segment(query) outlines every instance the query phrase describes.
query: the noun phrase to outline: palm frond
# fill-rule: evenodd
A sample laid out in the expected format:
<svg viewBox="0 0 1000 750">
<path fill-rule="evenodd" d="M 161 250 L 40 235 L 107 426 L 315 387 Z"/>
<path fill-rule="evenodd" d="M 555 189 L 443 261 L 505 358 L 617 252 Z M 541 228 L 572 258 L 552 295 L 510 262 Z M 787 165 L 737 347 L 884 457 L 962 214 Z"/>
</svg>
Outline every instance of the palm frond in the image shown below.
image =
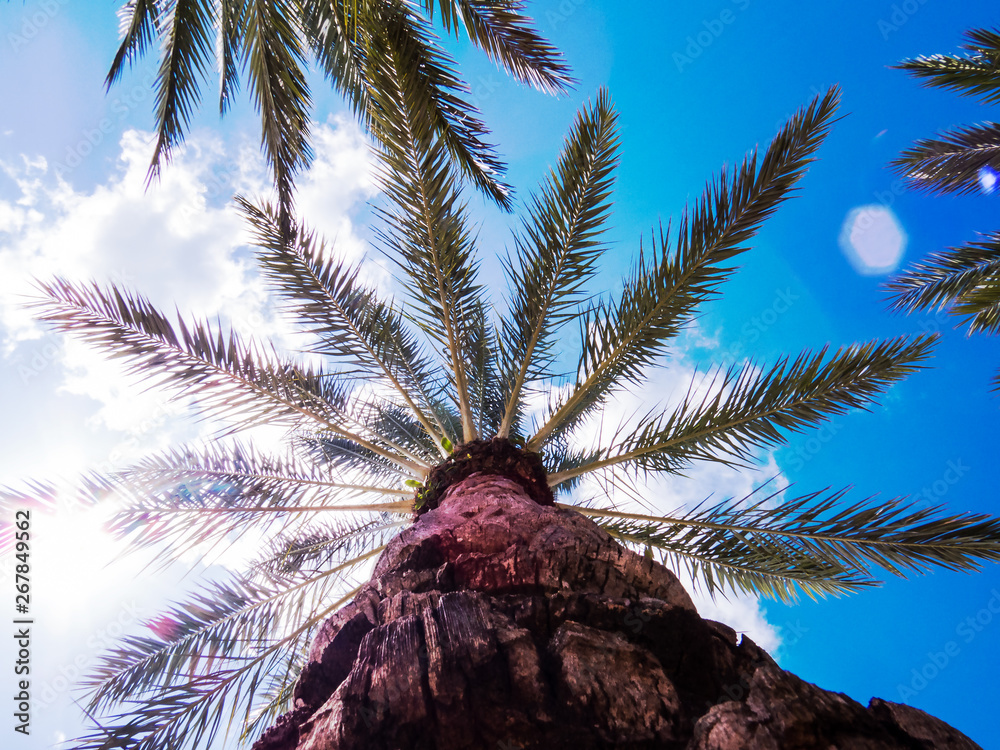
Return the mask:
<svg viewBox="0 0 1000 750">
<path fill-rule="evenodd" d="M 249 0 L 245 11 L 244 35 L 244 54 L 255 105 L 262 121 L 262 144 L 267 160 L 273 171 L 274 183 L 277 190 L 281 226 L 286 236 L 290 236 L 294 175 L 309 164 L 313 155 L 309 139 L 309 113 L 311 98 L 303 67 L 305 62 L 298 19 L 298 3 L 290 0 Z"/>
<path fill-rule="evenodd" d="M 954 91 L 961 95 L 981 97 L 984 103 L 993 104 L 1000 103 L 1000 33 L 996 30 L 983 28 L 966 31 L 966 43 L 960 46 L 964 53 L 956 55 L 935 55 L 906 60 L 893 67 L 900 69 L 921 80 L 925 86 L 942 88 Z"/>
<path fill-rule="evenodd" d="M 442 50 L 428 24 L 404 0 L 384 0 L 384 3 L 366 5 L 375 18 L 364 27 L 371 35 L 367 39 L 366 77 L 370 104 L 368 122 L 371 133 L 386 150 L 395 151 L 400 143 L 400 128 L 416 131 L 417 123 L 439 142 L 448 158 L 457 166 L 461 174 L 502 208 L 510 211 L 512 190 L 503 180 L 506 168 L 492 145 L 485 141 L 489 131 L 479 118 L 478 110 L 465 99 L 469 87 L 455 74 L 455 61 Z"/>
<path fill-rule="evenodd" d="M 818 561 L 787 545 L 755 541 L 751 546 L 738 536 L 729 532 L 715 532 L 689 528 L 680 533 L 674 529 L 650 522 L 622 519 L 600 519 L 596 522 L 614 538 L 637 549 L 658 550 L 663 564 L 669 563 L 673 569 L 686 571 L 697 588 L 703 586 L 709 595 L 744 592 L 785 602 L 794 602 L 802 592 L 811 598 L 857 593 L 876 584 L 868 578 L 839 566 Z"/>
<path fill-rule="evenodd" d="M 905 178 L 916 189 L 939 194 L 964 194 L 993 191 L 992 186 L 1000 172 L 1000 124 L 989 122 L 978 125 L 957 128 L 940 134 L 935 138 L 918 140 L 890 163 L 890 167 Z"/>
<path fill-rule="evenodd" d="M 219 19 L 216 46 L 216 57 L 220 71 L 219 105 L 220 114 L 224 115 L 230 108 L 234 95 L 238 92 L 240 85 L 240 63 L 243 54 L 244 42 L 241 36 L 245 21 L 246 4 L 244 0 L 218 0 Z"/>
<path fill-rule="evenodd" d="M 79 285 L 60 279 L 38 285 L 46 297 L 33 304 L 42 319 L 109 352 L 114 357 L 130 359 L 129 372 L 159 375 L 163 384 L 194 400 L 207 415 L 216 414 L 239 420 L 232 429 L 239 429 L 265 422 L 298 426 L 304 423 L 334 432 L 419 475 L 429 467 L 396 447 L 378 445 L 378 436 L 360 437 L 342 425 L 356 422 L 347 406 L 350 390 L 326 377 L 322 372 L 302 368 L 273 356 L 265 359 L 256 345 L 244 343 L 234 330 L 224 334 L 222 327 L 214 328 L 209 324 L 178 322 L 177 328 L 144 298 L 128 294 L 115 287 L 104 290 L 97 285 Z"/>
<path fill-rule="evenodd" d="M 525 4 L 516 0 L 438 0 L 441 21 L 446 31 L 458 33 L 460 27 L 464 28 L 470 39 L 485 52 L 490 59 L 503 67 L 519 80 L 543 91 L 554 94 L 565 92 L 573 84 L 569 68 L 556 48 L 538 34 L 527 17 L 522 13 Z M 428 15 L 433 21 L 435 4 L 434 0 L 422 0 Z"/>
<path fill-rule="evenodd" d="M 109 522 L 110 532 L 129 539 L 134 548 L 157 546 L 156 560 L 168 561 L 211 543 L 218 544 L 240 533 L 272 534 L 306 524 L 320 513 L 409 513 L 412 506 L 412 489 L 355 484 L 315 463 L 305 464 L 292 456 L 280 457 L 265 456 L 248 447 L 237 444 L 233 446 L 207 446 L 196 452 L 192 449 L 174 449 L 146 459 L 109 477 L 103 485 L 126 503 Z M 349 530 L 367 529 L 367 523 L 350 523 Z M 368 495 L 369 502 L 357 502 Z"/>
<path fill-rule="evenodd" d="M 549 482 L 554 486 L 585 473 L 616 466 L 632 470 L 678 472 L 695 460 L 744 463 L 751 460 L 756 449 L 785 443 L 781 430 L 797 432 L 852 409 L 867 409 L 887 388 L 915 371 L 929 358 L 936 336 L 922 336 L 849 346 L 836 351 L 827 361 L 825 348 L 818 353 L 804 352 L 793 361 L 782 360 L 762 374 L 752 363 L 726 371 L 717 387 L 710 388 L 699 404 L 690 395 L 671 413 L 655 413 L 642 420 L 628 435 L 616 435 L 611 447 L 598 452 L 590 462 L 550 475 Z M 694 381 L 688 394 L 695 392 Z"/>
<path fill-rule="evenodd" d="M 709 186 L 690 214 L 683 216 L 674 252 L 662 230 L 651 263 L 641 253 L 618 303 L 597 303 L 580 319 L 583 347 L 575 387 L 549 415 L 527 445 L 537 451 L 555 431 L 569 429 L 602 403 L 613 387 L 642 380 L 646 367 L 665 350 L 667 342 L 678 334 L 701 303 L 717 295 L 717 288 L 735 269 L 721 265 L 747 249 L 745 244 L 795 187 L 827 133 L 839 100 L 839 91 L 834 87 L 795 115 L 778 133 L 758 165 L 755 152 L 729 174 L 724 171 L 716 184 Z"/>
<path fill-rule="evenodd" d="M 366 42 L 361 37 L 358 15 L 365 12 L 365 4 L 360 6 L 355 0 L 336 0 L 332 2 L 316 2 L 304 3 L 302 9 L 302 25 L 313 53 L 331 85 L 343 96 L 363 123 L 369 125 L 372 112 L 366 79 Z"/>
<path fill-rule="evenodd" d="M 548 376 L 554 332 L 572 319 L 582 297 L 584 284 L 594 273 L 596 260 L 606 248 L 600 241 L 600 234 L 611 210 L 610 194 L 618 155 L 617 117 L 607 91 L 602 89 L 593 105 L 579 114 L 567 138 L 557 166 L 531 202 L 522 237 L 516 241 L 517 258 L 509 263 L 510 312 L 502 322 L 501 351 L 505 411 L 498 435 L 505 438 L 519 422 L 522 388 L 531 380 Z"/>
<path fill-rule="evenodd" d="M 470 401 L 476 418 L 477 434 L 494 436 L 498 434 L 504 413 L 504 402 L 501 379 L 498 369 L 497 358 L 498 349 L 496 332 L 490 319 L 490 309 L 482 300 L 474 301 L 471 314 L 463 316 L 464 323 L 472 328 L 460 330 L 460 338 L 465 342 L 468 355 L 467 375 Z"/>
<path fill-rule="evenodd" d="M 281 590 L 277 587 L 265 587 L 243 580 L 228 586 L 221 584 L 185 605 L 172 609 L 167 619 L 156 624 L 165 636 L 156 638 L 126 637 L 122 647 L 104 656 L 90 679 L 92 711 L 116 702 L 135 707 L 113 717 L 76 745 L 83 750 L 103 750 L 123 746 L 145 750 L 167 747 L 194 747 L 211 744 L 221 729 L 227 705 L 233 718 L 242 703 L 245 712 L 240 724 L 245 726 L 250 718 L 253 697 L 268 675 L 288 659 L 288 651 L 299 651 L 317 625 L 358 592 L 356 588 L 331 604 L 327 595 L 334 575 L 363 559 L 356 559 L 325 573 Z M 300 594 L 305 586 L 314 586 L 308 597 Z M 283 608 L 274 604 L 285 599 Z M 364 558 L 382 551 L 374 550 Z M 281 625 L 282 635 L 275 635 Z"/>
<path fill-rule="evenodd" d="M 386 59 L 384 77 L 380 82 L 378 100 L 385 111 L 393 113 L 388 118 L 394 130 L 382 132 L 384 166 L 380 180 L 393 207 L 378 210 L 388 228 L 379 232 L 381 242 L 400 265 L 409 282 L 408 291 L 413 304 L 412 318 L 440 348 L 452 381 L 462 423 L 462 441 L 475 439 L 479 434 L 471 403 L 467 363 L 473 344 L 468 338 L 482 325 L 483 291 L 477 280 L 473 241 L 455 177 L 444 144 L 437 138 L 420 102 L 424 92 L 414 89 L 397 65 L 406 64 L 405 58 Z"/>
<path fill-rule="evenodd" d="M 309 333 L 316 335 L 323 344 L 317 351 L 325 355 L 339 358 L 362 373 L 380 378 L 397 393 L 435 443 L 439 445 L 443 437 L 454 439 L 437 419 L 433 403 L 440 398 L 443 376 L 425 357 L 417 340 L 404 326 L 402 316 L 388 304 L 379 299 L 375 291 L 362 285 L 358 279 L 360 268 L 335 261 L 314 234 L 303 228 L 292 226 L 294 238 L 289 242 L 281 229 L 279 218 L 269 205 L 260 208 L 239 197 L 239 205 L 254 229 L 259 258 L 265 272 L 282 296 L 291 301 L 293 311 Z"/>
<path fill-rule="evenodd" d="M 155 0 L 129 0 L 119 9 L 119 20 L 121 43 L 107 75 L 105 83 L 108 90 L 123 74 L 126 63 L 130 65 L 143 56 L 148 48 L 158 37 L 160 32 L 161 4 Z"/>
<path fill-rule="evenodd" d="M 411 511 L 403 518 L 384 513 L 377 518 L 357 523 L 343 522 L 339 523 L 329 522 L 309 526 L 294 533 L 280 535 L 271 542 L 263 555 L 252 564 L 252 572 L 266 576 L 275 574 L 284 576 L 296 573 L 320 573 L 336 561 L 363 554 L 374 547 L 384 548 L 390 539 L 397 534 L 400 527 L 411 522 L 413 516 Z"/>
<path fill-rule="evenodd" d="M 369 416 L 365 423 L 369 430 L 390 440 L 395 444 L 405 448 L 408 452 L 432 464 L 439 462 L 442 456 L 447 456 L 448 452 L 443 446 L 442 441 L 433 434 L 426 431 L 423 425 L 405 405 L 393 403 L 386 399 L 380 400 L 373 399 L 369 412 Z"/>
<path fill-rule="evenodd" d="M 892 279 L 885 287 L 892 293 L 891 308 L 908 312 L 946 309 L 954 315 L 966 318 L 962 322 L 969 325 L 969 332 L 1000 333 L 1000 233 L 993 233 L 978 241 L 932 254 L 924 261 L 913 264 L 903 273 Z"/>
<path fill-rule="evenodd" d="M 252 708 L 239 739 L 244 742 L 249 743 L 258 737 L 283 714 L 293 709 L 294 690 L 298 677 L 306 665 L 310 644 L 307 638 L 300 636 L 299 641 L 289 646 L 281 660 L 268 670 L 265 679 L 257 689 L 253 698 Z"/>
<path fill-rule="evenodd" d="M 214 21 L 213 3 L 208 0 L 172 0 L 170 10 L 163 14 L 159 21 L 162 29 L 163 55 L 155 84 L 156 94 L 156 141 L 150 167 L 150 179 L 158 177 L 163 162 L 169 158 L 172 151 L 184 138 L 192 113 L 200 97 L 200 81 L 206 74 L 212 55 L 212 28 Z M 139 54 L 145 45 L 139 43 L 132 46 L 133 54 Z"/>
<path fill-rule="evenodd" d="M 808 574 L 793 584 L 805 591 L 822 592 L 827 585 L 845 591 L 877 582 L 867 578 L 874 567 L 901 577 L 907 571 L 923 573 L 939 566 L 952 571 L 979 571 L 983 562 L 1000 560 L 1000 519 L 980 514 L 947 515 L 943 507 L 917 507 L 901 498 L 877 502 L 872 498 L 844 505 L 845 489 L 825 495 L 815 492 L 770 506 L 776 494 L 751 504 L 729 501 L 666 517 L 626 513 L 617 510 L 560 505 L 592 517 L 609 520 L 628 531 L 634 543 L 658 547 L 671 554 L 684 556 L 687 550 L 698 550 L 702 564 L 724 565 L 730 562 L 749 568 L 748 561 L 773 559 L 775 571 L 781 572 L 783 559 L 793 562 L 789 572 L 806 573 L 810 559 L 817 570 L 835 574 L 832 581 L 811 580 Z M 754 583 L 731 570 L 728 583 L 752 592 Z M 787 579 L 789 587 L 797 579 L 793 576 Z M 774 592 L 782 597 L 780 585 Z"/>
</svg>

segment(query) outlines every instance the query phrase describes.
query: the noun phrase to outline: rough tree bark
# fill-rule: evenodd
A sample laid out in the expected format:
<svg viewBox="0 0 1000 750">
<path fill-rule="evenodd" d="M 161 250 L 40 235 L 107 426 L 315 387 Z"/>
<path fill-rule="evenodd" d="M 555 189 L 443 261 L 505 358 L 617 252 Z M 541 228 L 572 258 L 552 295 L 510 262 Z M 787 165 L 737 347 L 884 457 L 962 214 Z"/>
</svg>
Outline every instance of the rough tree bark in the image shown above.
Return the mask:
<svg viewBox="0 0 1000 750">
<path fill-rule="evenodd" d="M 578 513 L 535 503 L 520 484 L 497 475 L 475 474 L 449 487 L 437 504 L 388 546 L 359 596 L 321 626 L 295 690 L 295 710 L 281 717 L 254 746 L 255 750 L 510 749 L 672 748 L 694 750 L 798 748 L 965 749 L 979 747 L 959 732 L 917 709 L 874 699 L 867 708 L 841 694 L 827 692 L 783 670 L 756 644 L 724 625 L 701 619 L 677 578 L 663 566 L 627 550 Z"/>
</svg>

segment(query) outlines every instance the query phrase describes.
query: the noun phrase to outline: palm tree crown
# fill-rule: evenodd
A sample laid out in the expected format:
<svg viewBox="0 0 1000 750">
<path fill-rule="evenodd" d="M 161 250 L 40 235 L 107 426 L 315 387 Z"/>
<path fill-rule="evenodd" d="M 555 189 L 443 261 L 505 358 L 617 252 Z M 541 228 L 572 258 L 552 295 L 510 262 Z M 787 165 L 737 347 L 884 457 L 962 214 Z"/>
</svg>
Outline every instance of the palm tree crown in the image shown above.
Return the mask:
<svg viewBox="0 0 1000 750">
<path fill-rule="evenodd" d="M 325 364 L 310 367 L 211 323 L 170 319 L 141 297 L 118 288 L 56 280 L 42 284 L 41 318 L 129 362 L 136 374 L 156 380 L 230 424 L 230 433 L 267 423 L 288 427 L 288 454 L 268 455 L 248 440 L 172 450 L 112 475 L 91 478 L 85 490 L 96 500 L 111 494 L 127 499 L 114 528 L 167 560 L 190 548 L 205 549 L 236 534 L 261 536 L 267 551 L 228 583 L 213 583 L 151 625 L 155 637 L 128 637 L 90 674 L 90 711 L 101 718 L 81 749 L 202 747 L 231 723 L 251 738 L 289 707 L 293 684 L 316 626 L 355 594 L 350 572 L 380 552 L 393 533 L 435 502 L 447 481 L 475 459 L 522 462 L 564 501 L 582 476 L 599 475 L 620 487 L 649 472 L 677 473 L 699 459 L 744 465 L 758 450 L 852 408 L 868 408 L 882 392 L 928 360 L 934 337 L 902 338 L 800 354 L 763 368 L 750 362 L 718 371 L 711 391 L 668 410 L 636 416 L 610 443 L 587 444 L 588 422 L 625 387 L 643 382 L 705 302 L 714 298 L 765 219 L 791 194 L 829 129 L 839 98 L 835 88 L 797 113 L 765 149 L 720 174 L 673 229 L 660 229 L 614 297 L 593 297 L 586 285 L 597 269 L 618 152 L 615 109 L 604 91 L 578 114 L 558 161 L 529 204 L 507 261 L 509 301 L 505 312 L 492 309 L 478 273 L 475 239 L 446 135 L 439 128 L 421 88 L 389 59 L 369 93 L 385 120 L 377 139 L 384 196 L 378 243 L 395 261 L 406 300 L 384 299 L 304 225 L 282 226 L 281 207 L 240 199 L 240 207 L 253 228 L 260 265 Z M 781 598 L 844 593 L 875 584 L 870 570 L 922 571 L 933 565 L 964 571 L 1000 557 L 1000 519 L 912 508 L 900 500 L 842 503 L 843 491 L 781 501 L 729 502 L 661 516 L 621 512 L 609 504 L 570 506 L 592 517 L 618 539 L 687 569 L 710 590 L 741 589 Z M 576 375 L 560 378 L 556 366 L 567 327 L 580 331 Z M 548 392 L 548 405 L 538 416 L 528 402 Z"/>
<path fill-rule="evenodd" d="M 1000 232 L 992 232 L 975 241 L 932 254 L 924 261 L 914 264 L 888 284 L 894 309 L 908 311 L 944 309 L 961 318 L 970 332 L 997 333 L 1000 329 Z M 919 140 L 891 163 L 915 188 L 941 194 L 992 193 L 1000 176 L 1000 123 L 986 122 L 977 125 L 954 128 L 931 139 Z M 922 80 L 924 85 L 952 90 L 962 95 L 979 97 L 986 104 L 1000 103 L 1000 31 L 987 29 L 974 29 L 967 32 L 961 54 L 933 55 L 904 61 L 897 67 Z M 999 373 L 994 379 L 995 388 L 1000 389 Z"/>
</svg>

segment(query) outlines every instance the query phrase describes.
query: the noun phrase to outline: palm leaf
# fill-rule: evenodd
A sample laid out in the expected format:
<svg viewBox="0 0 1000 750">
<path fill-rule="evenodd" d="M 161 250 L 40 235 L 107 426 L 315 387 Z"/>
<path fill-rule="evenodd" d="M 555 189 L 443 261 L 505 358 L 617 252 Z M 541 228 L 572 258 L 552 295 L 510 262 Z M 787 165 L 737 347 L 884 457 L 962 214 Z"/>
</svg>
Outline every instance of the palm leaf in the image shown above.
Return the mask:
<svg viewBox="0 0 1000 750">
<path fill-rule="evenodd" d="M 132 18 L 140 24 L 130 48 L 132 56 L 137 55 L 144 49 L 150 23 L 160 23 L 162 30 L 163 55 L 155 84 L 156 94 L 156 141 L 149 174 L 151 179 L 158 176 L 162 163 L 168 159 L 172 151 L 183 139 L 199 97 L 199 82 L 206 72 L 212 55 L 211 28 L 213 21 L 213 4 L 207 0 L 172 0 L 171 7 L 159 20 L 154 11 L 146 11 L 146 17 L 153 21 L 142 21 L 138 15 L 139 6 Z M 129 43 L 132 37 L 127 37 L 124 44 Z"/>
<path fill-rule="evenodd" d="M 1000 125 L 992 122 L 979 125 L 956 128 L 941 134 L 937 138 L 918 140 L 890 163 L 891 168 L 904 177 L 917 189 L 940 194 L 965 194 L 991 191 L 993 182 L 1000 173 Z M 984 175 L 990 175 L 991 181 L 985 182 L 991 187 L 984 187 Z"/>
<path fill-rule="evenodd" d="M 348 409 L 349 389 L 331 382 L 319 371 L 304 369 L 275 357 L 263 358 L 257 345 L 244 343 L 233 330 L 226 334 L 208 324 L 179 322 L 176 330 L 167 318 L 142 297 L 130 295 L 112 286 L 107 292 L 96 285 L 77 285 L 59 279 L 38 285 L 47 298 L 34 303 L 41 319 L 54 324 L 60 331 L 71 332 L 119 357 L 128 357 L 130 372 L 139 373 L 152 370 L 159 374 L 164 384 L 191 398 L 208 414 L 217 413 L 231 419 L 241 418 L 234 430 L 265 422 L 283 422 L 294 427 L 305 423 L 337 433 L 419 475 L 428 467 L 395 446 L 378 445 L 378 436 L 361 437 L 342 425 L 356 422 Z"/>
<path fill-rule="evenodd" d="M 555 331 L 573 319 L 577 304 L 581 301 L 583 285 L 594 273 L 596 260 L 605 249 L 599 238 L 611 209 L 612 173 L 618 161 L 617 118 L 607 91 L 601 91 L 593 105 L 579 115 L 567 139 L 557 166 L 530 205 L 523 236 L 516 241 L 517 261 L 510 263 L 509 284 L 512 294 L 509 313 L 502 323 L 502 374 L 504 389 L 505 412 L 498 434 L 503 438 L 520 422 L 521 393 L 526 383 L 548 375 L 552 359 L 551 348 Z"/>
<path fill-rule="evenodd" d="M 873 498 L 843 506 L 844 489 L 824 496 L 817 491 L 770 507 L 775 495 L 748 505 L 730 501 L 672 516 L 650 516 L 607 509 L 566 506 L 592 517 L 612 520 L 619 529 L 627 529 L 632 542 L 661 548 L 670 554 L 683 556 L 692 549 L 701 553 L 700 563 L 715 559 L 715 565 L 746 566 L 748 560 L 768 561 L 780 575 L 783 557 L 797 564 L 787 570 L 804 572 L 810 559 L 818 569 L 835 574 L 831 580 L 789 577 L 786 584 L 807 592 L 834 593 L 878 582 L 866 578 L 871 568 L 879 568 L 901 577 L 905 571 L 923 573 L 937 566 L 956 571 L 980 570 L 982 562 L 1000 560 L 1000 519 L 980 514 L 946 515 L 942 507 L 918 508 L 902 499 L 874 502 Z M 731 572 L 728 584 L 753 592 L 754 581 Z M 777 586 L 768 592 L 785 599 L 793 590 Z M 705 578 L 711 589 L 715 579 Z M 757 571 L 768 575 L 767 567 Z"/>
<path fill-rule="evenodd" d="M 414 89 L 397 66 L 407 62 L 395 56 L 384 61 L 384 77 L 379 83 L 379 105 L 387 112 L 392 112 L 393 132 L 382 132 L 384 166 L 380 178 L 391 207 L 378 210 L 388 228 L 378 233 L 382 243 L 409 279 L 409 294 L 414 307 L 411 316 L 441 349 L 454 387 L 462 423 L 463 440 L 475 439 L 480 433 L 472 410 L 467 362 L 474 343 L 468 339 L 482 324 L 482 311 L 486 308 L 476 276 L 473 240 L 446 148 L 435 134 L 422 103 L 423 92 Z"/>
<path fill-rule="evenodd" d="M 569 68 L 556 48 L 540 36 L 523 13 L 524 3 L 514 0 L 439 0 L 440 19 L 447 32 L 457 33 L 460 27 L 465 29 L 470 39 L 485 52 L 490 59 L 502 66 L 519 80 L 543 91 L 554 94 L 565 92 L 572 83 Z M 435 4 L 434 0 L 422 0 L 428 15 L 433 20 Z"/>
<path fill-rule="evenodd" d="M 270 534 L 307 523 L 318 514 L 372 512 L 409 513 L 412 505 L 412 489 L 355 484 L 315 463 L 305 464 L 291 456 L 277 458 L 259 454 L 251 448 L 237 444 L 231 447 L 209 446 L 196 453 L 193 449 L 175 449 L 146 459 L 112 476 L 103 484 L 128 503 L 117 512 L 108 526 L 111 533 L 128 538 L 134 547 L 158 546 L 157 560 L 170 561 L 192 549 L 247 533 Z M 372 498 L 369 502 L 357 502 L 366 495 Z"/>
<path fill-rule="evenodd" d="M 218 0 L 219 20 L 216 47 L 216 56 L 220 70 L 219 107 L 221 115 L 229 110 L 233 98 L 240 86 L 239 74 L 244 45 L 241 33 L 245 23 L 246 3 L 242 0 Z"/>
<path fill-rule="evenodd" d="M 373 136 L 388 149 L 394 149 L 399 142 L 399 128 L 415 129 L 417 121 L 432 134 L 463 175 L 504 209 L 511 209 L 511 188 L 502 179 L 506 169 L 492 145 L 485 141 L 489 131 L 479 119 L 477 109 L 463 98 L 469 88 L 453 73 L 456 62 L 439 47 L 430 27 L 403 0 L 385 0 L 384 4 L 368 6 L 372 13 L 377 8 L 377 22 L 368 25 L 380 31 L 369 39 L 367 75 L 372 112 L 369 125 Z M 386 97 L 401 95 L 406 99 L 391 100 Z"/>
<path fill-rule="evenodd" d="M 791 363 L 784 359 L 762 374 L 751 364 L 727 371 L 718 387 L 711 388 L 699 404 L 689 397 L 671 413 L 656 413 L 644 419 L 627 435 L 616 435 L 612 447 L 598 452 L 591 461 L 550 475 L 549 482 L 554 486 L 585 473 L 617 466 L 632 470 L 678 472 L 695 460 L 747 463 L 758 449 L 785 443 L 781 430 L 796 431 L 817 426 L 831 416 L 845 413 L 850 409 L 866 409 L 890 386 L 916 370 L 930 355 L 935 336 L 924 336 L 849 346 L 838 351 L 826 362 L 826 348 L 816 354 L 804 352 Z M 693 381 L 689 393 L 696 389 Z"/>
<path fill-rule="evenodd" d="M 569 429 L 604 402 L 613 387 L 641 380 L 646 367 L 665 350 L 667 342 L 677 335 L 701 303 L 715 296 L 718 287 L 735 269 L 721 265 L 743 251 L 762 223 L 792 191 L 828 131 L 839 100 L 839 91 L 834 88 L 795 115 L 779 132 L 758 165 L 755 152 L 729 174 L 723 172 L 717 184 L 709 186 L 690 214 L 683 217 L 673 253 L 662 228 L 652 261 L 647 261 L 642 252 L 618 302 L 596 304 L 579 321 L 584 342 L 575 386 L 551 413 L 528 443 L 528 449 L 536 450 L 556 431 Z"/>
<path fill-rule="evenodd" d="M 658 550 L 663 564 L 669 563 L 674 570 L 685 570 L 696 587 L 704 586 L 709 595 L 744 592 L 786 602 L 795 602 L 801 592 L 812 598 L 856 593 L 875 584 L 856 571 L 818 561 L 786 545 L 761 543 L 748 545 L 737 535 L 727 532 L 705 532 L 688 528 L 679 534 L 674 528 L 647 522 L 622 519 L 598 519 L 597 523 L 614 538 L 639 549 Z"/>
<path fill-rule="evenodd" d="M 242 199 L 237 199 L 255 231 L 255 242 L 260 249 L 258 255 L 265 272 L 283 296 L 293 303 L 292 309 L 307 331 L 319 337 L 322 344 L 319 353 L 345 360 L 348 365 L 369 376 L 378 376 L 397 393 L 436 444 L 448 435 L 437 416 L 433 404 L 440 396 L 442 376 L 425 358 L 419 344 L 403 324 L 401 315 L 377 297 L 375 291 L 358 283 L 359 267 L 335 262 L 313 233 L 293 226 L 293 240 L 288 242 L 282 232 L 278 217 L 270 206 L 259 208 Z"/>
<path fill-rule="evenodd" d="M 900 69 L 921 80 L 925 86 L 942 88 L 954 91 L 962 95 L 981 97 L 984 103 L 991 104 L 1000 103 L 1000 34 L 997 30 L 985 29 L 974 29 L 966 32 L 966 43 L 961 46 L 965 54 L 923 56 L 913 59 L 906 60 L 893 67 Z"/>
<path fill-rule="evenodd" d="M 126 638 L 124 647 L 104 656 L 91 678 L 92 711 L 113 702 L 134 706 L 133 710 L 114 715 L 90 735 L 79 739 L 80 750 L 109 750 L 115 746 L 151 750 L 157 748 L 208 745 L 218 736 L 227 705 L 233 718 L 242 703 L 245 708 L 241 724 L 245 726 L 250 717 L 253 696 L 273 671 L 287 661 L 289 651 L 299 651 L 317 625 L 358 592 L 357 588 L 324 607 L 316 595 L 289 600 L 298 617 L 287 608 L 279 612 L 271 603 L 299 589 L 271 590 L 243 581 L 172 610 L 174 628 L 166 639 Z M 337 569 L 296 585 L 303 586 L 329 581 Z M 282 636 L 275 636 L 276 614 L 289 624 Z M 237 653 L 242 645 L 249 653 Z"/>
<path fill-rule="evenodd" d="M 254 707 L 246 721 L 239 740 L 246 742 L 252 740 L 259 736 L 284 713 L 293 709 L 294 690 L 297 678 L 306 664 L 310 645 L 308 638 L 300 637 L 299 642 L 290 646 L 286 651 L 283 659 L 268 671 L 265 679 L 256 692 L 253 701 Z"/>
<path fill-rule="evenodd" d="M 947 309 L 952 313 L 966 318 L 970 333 L 983 331 L 993 333 L 1000 331 L 1000 233 L 992 233 L 979 241 L 938 253 L 933 253 L 924 261 L 916 263 L 887 284 L 887 289 L 893 294 L 892 308 L 908 312 Z"/>
<path fill-rule="evenodd" d="M 119 79 L 123 72 L 126 62 L 130 65 L 136 60 L 144 55 L 147 49 L 159 36 L 161 15 L 160 4 L 155 0 L 128 0 L 119 11 L 120 33 L 122 40 L 105 81 L 108 90 Z"/>
<path fill-rule="evenodd" d="M 294 175 L 309 164 L 313 154 L 309 141 L 309 121 L 310 95 L 303 68 L 305 63 L 298 24 L 298 3 L 287 0 L 248 0 L 243 28 L 245 35 L 245 59 L 256 108 L 262 119 L 262 145 L 268 162 L 272 168 L 278 199 L 282 228 L 286 236 L 290 236 Z"/>
</svg>

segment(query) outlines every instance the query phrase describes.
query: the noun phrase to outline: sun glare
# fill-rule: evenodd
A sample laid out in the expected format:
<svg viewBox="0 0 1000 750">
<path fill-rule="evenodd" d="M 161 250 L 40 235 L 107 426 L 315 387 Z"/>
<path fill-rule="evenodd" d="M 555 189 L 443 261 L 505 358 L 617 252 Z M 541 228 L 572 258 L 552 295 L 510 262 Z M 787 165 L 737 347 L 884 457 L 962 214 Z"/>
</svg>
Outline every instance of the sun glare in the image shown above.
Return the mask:
<svg viewBox="0 0 1000 750">
<path fill-rule="evenodd" d="M 47 622 L 64 630 L 79 628 L 81 620 L 97 622 L 115 610 L 118 603 L 116 593 L 124 583 L 133 578 L 134 566 L 116 566 L 112 564 L 122 554 L 123 544 L 113 538 L 103 527 L 107 516 L 97 508 L 74 507 L 66 504 L 54 512 L 33 514 L 34 545 L 33 554 L 36 583 L 33 588 L 36 598 L 31 609 L 41 616 L 48 613 Z M 65 613 L 73 613 L 73 618 L 67 618 Z"/>
<path fill-rule="evenodd" d="M 852 209 L 848 214 L 842 226 L 839 242 L 841 249 L 856 271 L 864 275 L 878 275 L 891 272 L 897 268 L 904 255 L 908 238 L 900 223 L 892 210 L 885 205 L 866 205 Z"/>
</svg>

